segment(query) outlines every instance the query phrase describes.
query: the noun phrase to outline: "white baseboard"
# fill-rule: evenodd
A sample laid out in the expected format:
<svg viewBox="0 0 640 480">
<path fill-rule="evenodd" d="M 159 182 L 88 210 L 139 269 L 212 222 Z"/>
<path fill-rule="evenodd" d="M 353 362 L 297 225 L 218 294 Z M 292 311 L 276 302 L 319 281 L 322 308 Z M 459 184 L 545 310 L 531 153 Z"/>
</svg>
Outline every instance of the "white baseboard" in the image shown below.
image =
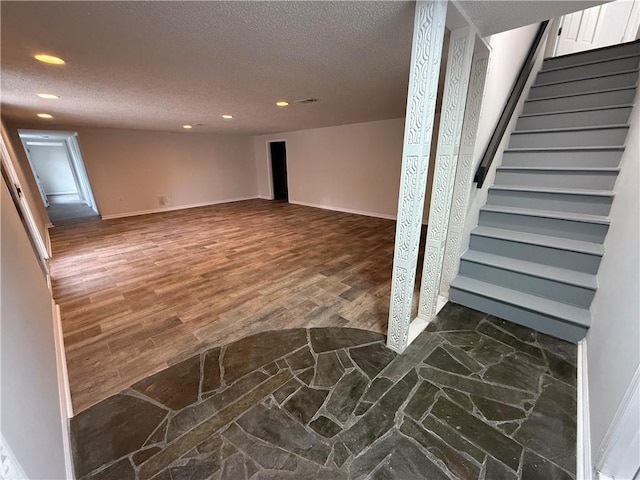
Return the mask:
<svg viewBox="0 0 640 480">
<path fill-rule="evenodd" d="M 273 200 L 273 198 L 268 196 L 263 195 L 260 195 L 256 198 L 267 200 Z"/>
<path fill-rule="evenodd" d="M 391 215 L 359 210 L 324 205 L 315 203 L 295 201 L 289 200 L 289 203 L 299 205 L 323 209 L 328 210 L 360 215 L 372 217 L 392 220 L 396 220 L 396 215 Z"/>
<path fill-rule="evenodd" d="M 2 434 L 0 434 L 0 478 L 4 480 L 22 480 L 28 478 L 26 474 Z"/>
<path fill-rule="evenodd" d="M 638 478 L 633 476 L 640 470 L 640 366 L 638 366 L 609 426 L 595 456 L 594 465 L 600 479 L 615 479 Z"/>
<path fill-rule="evenodd" d="M 250 196 L 246 197 L 243 197 L 219 200 L 214 201 L 190 204 L 175 206 L 163 207 L 152 209 L 132 212 L 128 212 L 115 214 L 101 215 L 102 220 L 106 220 L 129 217 L 157 213 L 180 210 L 227 203 L 243 201 L 255 199 L 260 197 L 254 196 Z"/>
<path fill-rule="evenodd" d="M 74 471 L 70 435 L 70 418 L 73 417 L 73 411 L 70 388 L 62 328 L 61 322 L 60 307 L 52 301 L 53 309 L 53 322 L 55 350 L 57 367 L 58 387 L 62 421 L 62 434 L 63 448 L 65 459 L 65 467 L 68 479 L 75 478 Z"/>
<path fill-rule="evenodd" d="M 577 457 L 576 480 L 593 480 L 593 472 L 591 446 L 590 427 L 589 395 L 588 384 L 587 359 L 587 339 L 585 338 L 578 343 L 577 352 Z"/>
</svg>

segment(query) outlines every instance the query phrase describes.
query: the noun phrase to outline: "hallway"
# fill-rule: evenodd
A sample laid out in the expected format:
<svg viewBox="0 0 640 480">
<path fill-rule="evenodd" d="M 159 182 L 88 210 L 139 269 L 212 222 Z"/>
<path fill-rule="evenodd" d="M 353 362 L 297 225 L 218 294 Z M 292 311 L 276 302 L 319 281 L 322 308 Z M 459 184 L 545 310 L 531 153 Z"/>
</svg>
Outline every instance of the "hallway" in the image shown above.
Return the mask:
<svg viewBox="0 0 640 480">
<path fill-rule="evenodd" d="M 63 224 L 77 223 L 100 219 L 93 209 L 79 199 L 78 193 L 68 195 L 48 195 L 47 198 L 49 205 L 47 208 L 47 213 L 51 222 L 54 226 L 59 226 Z"/>
</svg>

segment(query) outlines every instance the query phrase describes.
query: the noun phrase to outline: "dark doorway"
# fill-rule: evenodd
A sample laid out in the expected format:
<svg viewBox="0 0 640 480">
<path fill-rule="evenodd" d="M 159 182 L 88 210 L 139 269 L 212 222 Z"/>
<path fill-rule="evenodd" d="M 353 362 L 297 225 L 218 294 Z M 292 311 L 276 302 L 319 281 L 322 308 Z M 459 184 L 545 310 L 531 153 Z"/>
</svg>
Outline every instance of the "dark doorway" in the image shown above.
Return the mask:
<svg viewBox="0 0 640 480">
<path fill-rule="evenodd" d="M 286 142 L 282 141 L 270 142 L 270 150 L 272 174 L 273 186 L 274 200 L 281 200 L 288 201 L 287 165 L 286 162 Z"/>
</svg>

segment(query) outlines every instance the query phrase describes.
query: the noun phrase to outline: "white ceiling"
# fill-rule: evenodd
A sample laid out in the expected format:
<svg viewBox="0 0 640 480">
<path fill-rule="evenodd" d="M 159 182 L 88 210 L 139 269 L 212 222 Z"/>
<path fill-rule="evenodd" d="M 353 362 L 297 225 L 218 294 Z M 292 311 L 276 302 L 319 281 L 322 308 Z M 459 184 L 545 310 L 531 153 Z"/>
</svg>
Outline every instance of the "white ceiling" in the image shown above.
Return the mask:
<svg viewBox="0 0 640 480">
<path fill-rule="evenodd" d="M 270 133 L 401 117 L 404 113 L 408 80 L 414 2 L 314 2 L 110 2 L 14 2 L 2 0 L 1 5 L 1 80 L 3 117 L 45 129 L 53 125 L 94 126 L 180 131 L 182 123 L 205 124 L 191 131 L 246 134 Z M 577 10 L 598 2 L 473 2 L 464 4 L 464 8 L 484 34 L 534 22 L 546 16 L 543 12 Z M 32 59 L 35 53 L 49 53 L 65 58 L 66 66 L 47 66 Z M 44 100 L 35 96 L 42 92 L 59 95 L 61 100 Z M 293 101 L 316 96 L 319 102 L 301 106 Z M 36 119 L 36 112 L 50 112 L 56 120 Z M 288 108 L 278 108 L 273 104 L 282 98 L 292 102 Z M 221 114 L 234 114 L 234 120 L 222 120 Z"/>
</svg>

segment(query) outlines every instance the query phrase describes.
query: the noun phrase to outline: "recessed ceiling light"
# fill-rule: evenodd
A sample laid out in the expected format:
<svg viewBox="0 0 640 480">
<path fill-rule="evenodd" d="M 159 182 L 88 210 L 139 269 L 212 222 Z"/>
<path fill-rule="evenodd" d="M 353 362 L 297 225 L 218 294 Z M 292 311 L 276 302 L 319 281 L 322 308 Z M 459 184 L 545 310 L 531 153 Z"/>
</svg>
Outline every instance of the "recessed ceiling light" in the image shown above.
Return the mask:
<svg viewBox="0 0 640 480">
<path fill-rule="evenodd" d="M 39 113 L 36 115 L 40 118 L 47 119 L 52 119 L 53 117 L 53 115 L 46 113 Z"/>
<path fill-rule="evenodd" d="M 41 62 L 50 64 L 59 65 L 65 64 L 65 61 L 61 58 L 54 56 L 46 54 L 38 54 L 33 57 L 37 59 L 37 60 Z"/>
<path fill-rule="evenodd" d="M 47 93 L 38 93 L 37 96 L 41 98 L 48 99 L 59 99 L 60 97 L 56 95 Z"/>
<path fill-rule="evenodd" d="M 285 107 L 289 105 L 290 104 L 286 101 L 283 100 L 281 101 L 276 102 L 276 105 L 279 107 Z"/>
<path fill-rule="evenodd" d="M 184 129 L 191 129 L 193 128 L 192 125 L 186 124 L 181 127 Z"/>
<path fill-rule="evenodd" d="M 233 116 L 228 114 L 226 114 L 222 115 L 222 118 L 225 119 L 231 119 L 235 118 Z"/>
</svg>

